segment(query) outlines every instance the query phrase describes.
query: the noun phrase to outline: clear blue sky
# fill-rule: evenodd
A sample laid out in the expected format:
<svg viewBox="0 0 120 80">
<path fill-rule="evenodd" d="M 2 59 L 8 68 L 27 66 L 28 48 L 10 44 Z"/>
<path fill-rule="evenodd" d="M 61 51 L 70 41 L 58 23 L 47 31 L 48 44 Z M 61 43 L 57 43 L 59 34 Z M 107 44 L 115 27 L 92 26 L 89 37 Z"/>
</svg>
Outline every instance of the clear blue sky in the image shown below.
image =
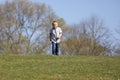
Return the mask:
<svg viewBox="0 0 120 80">
<path fill-rule="evenodd" d="M 113 28 L 119 25 L 120 25 L 120 0 L 32 0 L 30 1 L 36 2 L 40 2 L 45 3 L 51 6 L 58 16 L 65 19 L 65 20 L 68 24 L 77 23 L 81 21 L 83 19 L 89 18 L 91 15 L 95 15 L 99 17 L 104 20 L 107 26 L 109 26 L 110 29 L 112 27 Z M 0 3 L 6 1 L 4 0 L 0 0 Z"/>
<path fill-rule="evenodd" d="M 39 2 L 43 2 L 51 6 L 58 16 L 64 18 L 68 24 L 76 23 L 80 22 L 80 20 L 88 18 L 92 15 L 95 15 L 99 17 L 104 20 L 107 26 L 111 27 L 115 27 L 119 25 L 120 25 L 120 0 L 35 0 L 33 1 Z"/>
</svg>

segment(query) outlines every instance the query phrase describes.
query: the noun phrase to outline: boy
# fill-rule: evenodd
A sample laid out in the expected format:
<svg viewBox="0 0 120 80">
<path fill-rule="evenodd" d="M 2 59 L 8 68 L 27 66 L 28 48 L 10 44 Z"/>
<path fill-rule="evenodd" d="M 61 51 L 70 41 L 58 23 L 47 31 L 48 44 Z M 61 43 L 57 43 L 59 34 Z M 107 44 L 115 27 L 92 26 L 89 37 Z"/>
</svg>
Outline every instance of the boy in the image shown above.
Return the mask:
<svg viewBox="0 0 120 80">
<path fill-rule="evenodd" d="M 58 22 L 57 21 L 53 21 L 52 24 L 52 28 L 50 30 L 50 40 L 52 44 L 52 54 L 54 55 L 58 55 L 59 53 L 60 42 L 61 40 L 62 34 L 62 30 L 59 26 L 58 28 Z"/>
</svg>

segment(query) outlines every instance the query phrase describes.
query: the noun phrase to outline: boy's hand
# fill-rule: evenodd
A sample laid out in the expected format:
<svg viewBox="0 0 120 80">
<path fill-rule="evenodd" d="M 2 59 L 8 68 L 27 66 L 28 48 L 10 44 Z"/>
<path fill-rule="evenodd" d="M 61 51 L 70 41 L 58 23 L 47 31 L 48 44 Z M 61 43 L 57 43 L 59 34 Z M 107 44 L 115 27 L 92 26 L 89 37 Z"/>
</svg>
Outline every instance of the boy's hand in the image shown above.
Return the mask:
<svg viewBox="0 0 120 80">
<path fill-rule="evenodd" d="M 60 36 L 57 36 L 57 39 L 60 39 Z"/>
</svg>

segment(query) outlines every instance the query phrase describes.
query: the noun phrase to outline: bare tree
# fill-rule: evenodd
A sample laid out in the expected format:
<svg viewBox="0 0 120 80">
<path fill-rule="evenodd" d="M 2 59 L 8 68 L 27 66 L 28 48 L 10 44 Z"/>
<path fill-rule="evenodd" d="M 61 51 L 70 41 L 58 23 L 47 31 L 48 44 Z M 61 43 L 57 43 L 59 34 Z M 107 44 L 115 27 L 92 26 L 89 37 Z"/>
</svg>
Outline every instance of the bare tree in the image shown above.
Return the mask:
<svg viewBox="0 0 120 80">
<path fill-rule="evenodd" d="M 116 31 L 116 38 L 115 36 L 116 42 L 115 40 L 116 43 L 113 49 L 114 49 L 115 53 L 117 53 L 117 55 L 120 55 L 120 41 L 119 43 L 120 37 L 119 38 L 120 34 L 120 25 L 116 28 L 115 33 Z"/>
<path fill-rule="evenodd" d="M 91 18 L 85 21 L 83 21 L 79 24 L 73 25 L 71 28 L 71 29 L 68 34 L 69 34 L 69 36 L 63 43 L 63 47 L 64 45 L 63 49 L 65 54 L 69 54 L 74 55 L 74 54 L 81 55 L 106 55 L 107 51 L 107 47 L 108 45 L 106 46 L 102 44 L 106 41 L 107 41 L 108 35 L 107 29 L 106 28 L 101 20 L 96 17 L 91 17 Z"/>
<path fill-rule="evenodd" d="M 50 25 L 52 20 L 56 20 L 58 18 L 50 7 L 45 4 L 41 3 L 33 3 L 28 0 L 12 0 L 11 2 L 7 1 L 6 2 L 5 4 L 0 4 L 1 8 L 0 6 L 0 27 L 1 33 L 0 31 L 1 38 L 0 36 L 0 41 L 2 41 L 1 48 L 2 48 L 4 52 L 9 53 L 29 53 L 40 52 L 36 50 L 38 50 L 42 53 L 47 46 L 48 41 L 46 42 L 45 42 L 47 39 L 47 33 L 46 33 L 48 29 L 47 29 Z"/>
</svg>

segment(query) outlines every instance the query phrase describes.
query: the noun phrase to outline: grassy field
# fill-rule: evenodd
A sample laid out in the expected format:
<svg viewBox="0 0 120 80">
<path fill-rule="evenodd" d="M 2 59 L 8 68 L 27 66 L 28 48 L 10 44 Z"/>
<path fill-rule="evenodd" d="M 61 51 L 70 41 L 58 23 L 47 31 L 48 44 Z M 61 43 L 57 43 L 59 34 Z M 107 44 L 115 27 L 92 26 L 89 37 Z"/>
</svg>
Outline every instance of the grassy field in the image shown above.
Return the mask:
<svg viewBox="0 0 120 80">
<path fill-rule="evenodd" d="M 111 57 L 103 56 L 105 57 L 99 56 L 94 57 L 90 56 L 61 56 L 43 55 L 0 55 L 0 80 L 120 80 L 120 57 Z"/>
</svg>

